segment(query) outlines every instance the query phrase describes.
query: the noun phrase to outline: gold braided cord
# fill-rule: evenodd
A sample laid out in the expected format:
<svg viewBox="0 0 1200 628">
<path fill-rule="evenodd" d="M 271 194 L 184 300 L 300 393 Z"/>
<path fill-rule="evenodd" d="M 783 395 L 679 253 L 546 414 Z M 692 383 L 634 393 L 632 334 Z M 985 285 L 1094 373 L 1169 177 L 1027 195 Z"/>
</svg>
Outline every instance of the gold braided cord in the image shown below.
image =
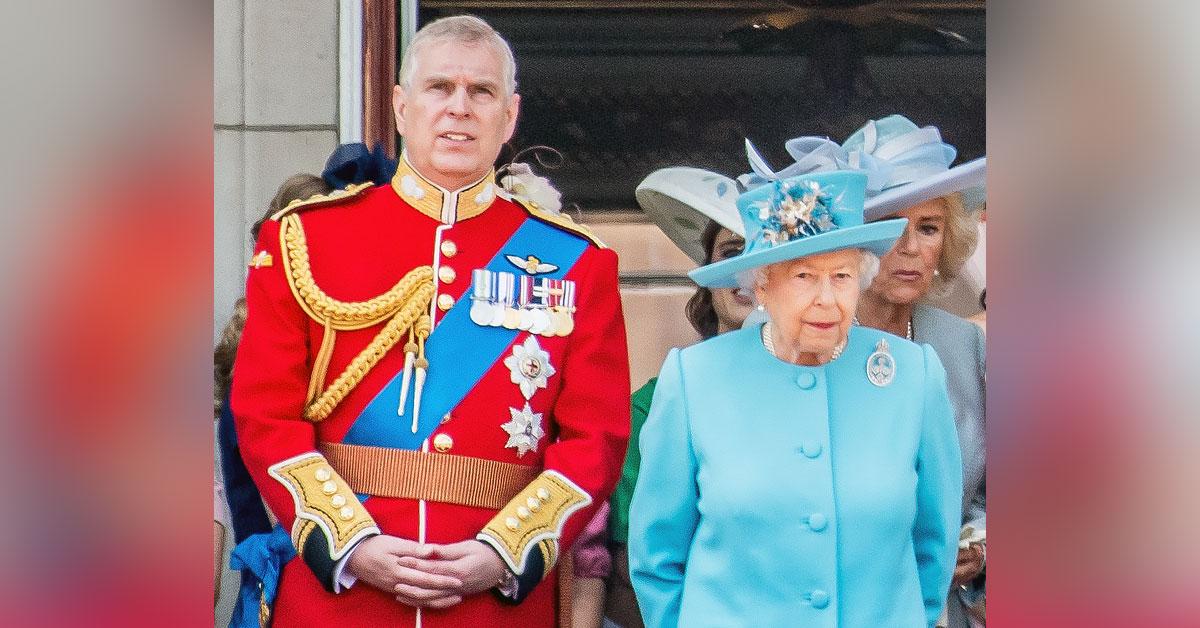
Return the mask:
<svg viewBox="0 0 1200 628">
<path fill-rule="evenodd" d="M 352 330 L 365 328 L 382 322 L 397 312 L 410 298 L 417 285 L 433 282 L 433 270 L 431 266 L 420 266 L 411 271 L 389 290 L 381 295 L 366 301 L 356 302 L 346 302 L 337 300 L 325 294 L 316 283 L 312 275 L 305 234 L 298 215 L 292 214 L 283 218 L 280 233 L 283 266 L 292 292 L 303 310 L 312 318 L 323 325 L 327 323 L 335 330 Z"/>
<path fill-rule="evenodd" d="M 330 322 L 326 321 L 322 342 L 313 364 L 306 400 L 306 404 L 310 403 L 317 397 L 326 378 L 329 364 L 331 359 L 336 337 L 336 331 L 332 329 Z"/>
<path fill-rule="evenodd" d="M 366 375 L 390 349 L 398 343 L 406 330 L 413 326 L 428 309 L 435 289 L 432 281 L 424 281 L 416 286 L 414 294 L 405 300 L 399 310 L 364 350 L 357 355 L 335 381 L 331 383 L 321 396 L 305 409 L 305 416 L 309 421 L 318 422 L 328 417 L 336 406 L 359 384 Z M 413 276 L 414 270 L 408 274 Z"/>
</svg>

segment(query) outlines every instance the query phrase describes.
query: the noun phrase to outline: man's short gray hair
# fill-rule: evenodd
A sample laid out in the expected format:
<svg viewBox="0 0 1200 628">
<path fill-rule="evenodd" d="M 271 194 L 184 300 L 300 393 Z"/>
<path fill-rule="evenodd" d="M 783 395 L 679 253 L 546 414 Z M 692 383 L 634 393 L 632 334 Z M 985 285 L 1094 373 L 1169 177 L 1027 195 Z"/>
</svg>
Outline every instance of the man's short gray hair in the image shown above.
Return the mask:
<svg viewBox="0 0 1200 628">
<path fill-rule="evenodd" d="M 423 49 L 433 43 L 451 41 L 469 45 L 484 44 L 491 46 L 502 61 L 504 86 L 507 96 L 514 95 L 516 87 L 516 65 L 514 55 L 507 41 L 485 21 L 477 17 L 469 15 L 458 15 L 439 19 L 427 24 L 417 32 L 403 55 L 398 78 L 399 85 L 406 91 L 410 89 L 412 78 L 415 74 L 417 54 Z"/>
<path fill-rule="evenodd" d="M 860 290 L 866 290 L 872 283 L 879 271 L 880 265 L 879 257 L 867 249 L 858 249 L 861 254 L 859 269 L 859 280 Z M 758 287 L 767 285 L 767 265 L 754 268 L 738 273 L 737 278 L 738 285 L 749 293 L 754 299 L 754 290 Z"/>
</svg>

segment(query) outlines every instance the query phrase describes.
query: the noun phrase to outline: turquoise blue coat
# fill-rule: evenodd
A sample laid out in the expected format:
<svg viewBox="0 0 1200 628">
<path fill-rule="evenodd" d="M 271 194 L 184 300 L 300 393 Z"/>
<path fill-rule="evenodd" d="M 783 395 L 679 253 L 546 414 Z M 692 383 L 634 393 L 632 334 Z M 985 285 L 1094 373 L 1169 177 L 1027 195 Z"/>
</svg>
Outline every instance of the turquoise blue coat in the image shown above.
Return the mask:
<svg viewBox="0 0 1200 628">
<path fill-rule="evenodd" d="M 631 577 L 648 628 L 773 626 L 864 628 L 932 626 L 943 609 L 955 562 L 961 518 L 962 487 L 959 445 L 942 365 L 933 349 L 870 328 L 854 327 L 841 357 L 821 367 L 798 366 L 773 358 L 760 342 L 760 325 L 671 352 L 662 368 L 650 413 L 640 437 L 641 467 L 630 511 L 629 550 Z M 865 377 L 868 357 L 885 337 L 896 362 L 895 381 L 884 387 L 875 386 Z"/>
</svg>

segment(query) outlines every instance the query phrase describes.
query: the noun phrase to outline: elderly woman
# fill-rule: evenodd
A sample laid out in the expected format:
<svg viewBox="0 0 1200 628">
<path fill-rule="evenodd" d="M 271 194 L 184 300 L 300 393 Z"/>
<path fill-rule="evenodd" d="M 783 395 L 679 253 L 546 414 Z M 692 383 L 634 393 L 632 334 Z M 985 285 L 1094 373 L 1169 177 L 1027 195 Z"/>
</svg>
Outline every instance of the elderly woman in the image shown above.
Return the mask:
<svg viewBox="0 0 1200 628">
<path fill-rule="evenodd" d="M 630 572 L 647 626 L 823 626 L 860 627 L 932 625 L 944 607 L 958 541 L 961 474 L 958 446 L 942 365 L 932 349 L 874 329 L 852 326 L 861 288 L 870 283 L 878 254 L 886 252 L 905 227 L 904 219 L 862 225 L 866 177 L 860 173 L 838 172 L 795 177 L 755 189 L 737 198 L 748 240 L 742 255 L 692 271 L 701 286 L 729 286 L 738 275 L 750 281 L 770 320 L 667 355 L 639 445 L 644 454 L 630 512 Z"/>
<path fill-rule="evenodd" d="M 860 165 L 875 161 L 877 171 L 884 175 L 878 183 L 879 192 L 865 203 L 866 222 L 906 218 L 909 224 L 893 248 L 881 258 L 879 273 L 858 302 L 858 319 L 861 324 L 931 345 L 946 368 L 949 395 L 953 406 L 963 462 L 963 541 L 957 559 L 946 624 L 951 628 L 969 628 L 972 603 L 982 597 L 982 572 L 984 567 L 985 495 L 985 341 L 980 327 L 928 304 L 926 299 L 942 291 L 972 255 L 977 241 L 977 216 L 964 206 L 964 192 L 976 193 L 985 175 L 985 162 L 981 159 L 950 169 L 956 150 L 942 141 L 935 127 L 920 128 L 903 116 L 895 115 L 869 122 L 842 145 L 849 155 L 857 154 Z"/>
</svg>

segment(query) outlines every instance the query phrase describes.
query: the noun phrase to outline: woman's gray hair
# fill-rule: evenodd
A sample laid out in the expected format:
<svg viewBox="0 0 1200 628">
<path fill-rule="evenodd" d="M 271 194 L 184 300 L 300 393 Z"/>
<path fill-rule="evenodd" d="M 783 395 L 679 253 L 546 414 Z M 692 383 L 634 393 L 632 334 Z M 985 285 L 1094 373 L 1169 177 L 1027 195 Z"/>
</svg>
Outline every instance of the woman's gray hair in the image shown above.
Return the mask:
<svg viewBox="0 0 1200 628">
<path fill-rule="evenodd" d="M 403 90 L 408 91 L 415 73 L 418 52 L 433 43 L 450 41 L 471 45 L 483 43 L 492 47 L 502 61 L 505 96 L 513 96 L 516 88 L 516 65 L 514 55 L 507 41 L 493 28 L 482 19 L 469 15 L 456 15 L 435 20 L 421 28 L 415 35 L 403 55 L 397 81 Z"/>
<path fill-rule="evenodd" d="M 857 249 L 861 253 L 859 269 L 859 282 L 860 290 L 866 290 L 871 284 L 878 273 L 880 266 L 880 258 L 868 249 Z M 754 268 L 738 273 L 737 278 L 738 285 L 750 294 L 751 298 L 757 300 L 754 296 L 754 291 L 757 287 L 766 285 L 768 265 Z"/>
</svg>

